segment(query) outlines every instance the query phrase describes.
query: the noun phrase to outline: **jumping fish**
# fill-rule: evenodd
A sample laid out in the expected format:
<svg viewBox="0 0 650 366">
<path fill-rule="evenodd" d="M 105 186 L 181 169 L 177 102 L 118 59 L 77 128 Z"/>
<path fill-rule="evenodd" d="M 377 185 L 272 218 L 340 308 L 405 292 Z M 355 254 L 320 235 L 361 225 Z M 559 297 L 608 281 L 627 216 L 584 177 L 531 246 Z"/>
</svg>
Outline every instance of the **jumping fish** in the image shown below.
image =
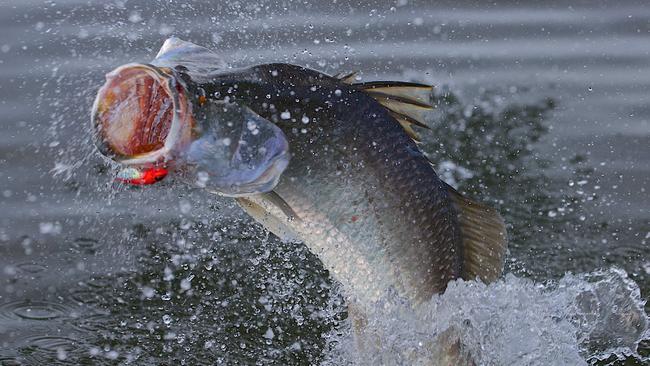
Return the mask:
<svg viewBox="0 0 650 366">
<path fill-rule="evenodd" d="M 363 308 L 393 294 L 415 307 L 446 289 L 447 282 L 459 278 L 489 282 L 501 276 L 507 244 L 504 221 L 494 209 L 463 196 L 439 178 L 429 160 L 419 148 L 416 128 L 425 127 L 425 115 L 431 108 L 432 86 L 414 83 L 385 81 L 357 82 L 354 74 L 329 75 L 300 66 L 276 63 L 236 69 L 228 68 L 213 51 L 176 38 L 169 38 L 151 64 L 126 64 L 109 73 L 93 105 L 92 122 L 93 134 L 100 153 L 132 171 L 125 173 L 136 184 L 154 183 L 160 179 L 138 180 L 144 172 L 157 170 L 214 193 L 235 198 L 246 212 L 282 240 L 303 241 L 342 285 L 349 300 Z"/>
</svg>

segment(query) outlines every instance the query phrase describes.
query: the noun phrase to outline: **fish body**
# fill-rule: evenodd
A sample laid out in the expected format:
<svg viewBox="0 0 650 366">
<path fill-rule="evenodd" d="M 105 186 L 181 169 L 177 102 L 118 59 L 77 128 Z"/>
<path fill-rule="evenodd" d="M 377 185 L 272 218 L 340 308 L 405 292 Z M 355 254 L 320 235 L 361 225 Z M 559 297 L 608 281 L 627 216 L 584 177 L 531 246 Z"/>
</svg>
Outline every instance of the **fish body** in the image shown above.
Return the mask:
<svg viewBox="0 0 650 366">
<path fill-rule="evenodd" d="M 446 186 L 437 176 L 428 160 L 385 108 L 372 97 L 357 88 L 338 79 L 302 67 L 283 64 L 268 64 L 214 77 L 207 94 L 223 95 L 248 106 L 256 113 L 280 127 L 289 141 L 291 161 L 273 190 L 295 213 L 296 218 L 292 219 L 265 198 L 252 195 L 239 200 L 244 208 L 256 205 L 283 225 L 284 233 L 278 235 L 301 240 L 322 259 L 332 273 L 357 300 L 374 302 L 393 291 L 417 303 L 444 289 L 447 283 L 462 274 L 462 251 L 457 214 L 448 195 Z"/>
<path fill-rule="evenodd" d="M 445 289 L 447 283 L 456 278 L 492 280 L 501 274 L 506 243 L 504 223 L 495 210 L 465 198 L 439 179 L 427 158 L 418 148 L 412 125 L 422 125 L 421 112 L 429 107 L 427 97 L 431 87 L 418 84 L 394 82 L 354 83 L 349 76 L 335 77 L 299 66 L 284 64 L 269 64 L 240 69 L 226 69 L 206 65 L 218 58 L 204 48 L 175 39 L 166 42 L 146 77 L 163 73 L 160 84 L 171 83 L 166 89 L 177 113 L 155 129 L 170 132 L 165 136 L 148 136 L 140 140 L 157 142 L 158 148 L 132 148 L 139 156 L 111 156 L 126 166 L 148 164 L 169 166 L 171 175 L 175 170 L 188 182 L 215 193 L 235 197 L 245 211 L 282 239 L 303 241 L 319 258 L 336 279 L 342 283 L 349 299 L 364 306 L 373 306 L 388 296 L 397 295 L 414 307 Z M 128 146 L 123 136 L 110 134 L 125 123 L 123 117 L 108 114 L 119 95 L 107 102 L 102 88 L 95 103 L 94 126 L 104 153 L 114 146 Z M 140 113 L 163 103 L 146 101 L 138 106 Z M 152 111 L 133 122 L 144 121 L 152 126 Z M 112 85 L 121 78 L 119 73 L 106 83 Z"/>
</svg>

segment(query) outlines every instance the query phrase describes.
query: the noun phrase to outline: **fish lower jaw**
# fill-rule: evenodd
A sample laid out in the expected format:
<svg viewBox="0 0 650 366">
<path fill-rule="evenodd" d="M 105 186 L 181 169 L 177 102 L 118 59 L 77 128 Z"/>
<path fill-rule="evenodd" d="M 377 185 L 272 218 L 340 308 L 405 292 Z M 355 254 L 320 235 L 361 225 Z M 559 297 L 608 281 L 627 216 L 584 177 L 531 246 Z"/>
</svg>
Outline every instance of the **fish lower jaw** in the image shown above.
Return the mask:
<svg viewBox="0 0 650 366">
<path fill-rule="evenodd" d="M 148 153 L 134 156 L 123 160 L 119 160 L 119 163 L 123 165 L 138 165 L 159 163 L 171 160 L 171 151 L 166 147 L 161 148 L 161 149 Z"/>
</svg>

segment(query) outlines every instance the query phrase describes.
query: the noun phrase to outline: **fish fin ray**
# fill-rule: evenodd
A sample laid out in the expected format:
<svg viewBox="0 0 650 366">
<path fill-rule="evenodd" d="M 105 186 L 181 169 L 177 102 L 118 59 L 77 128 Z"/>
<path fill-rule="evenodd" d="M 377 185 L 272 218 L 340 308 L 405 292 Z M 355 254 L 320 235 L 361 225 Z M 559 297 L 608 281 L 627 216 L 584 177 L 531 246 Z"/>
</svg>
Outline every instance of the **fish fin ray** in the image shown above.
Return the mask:
<svg viewBox="0 0 650 366">
<path fill-rule="evenodd" d="M 367 82 L 351 84 L 369 94 L 374 94 L 380 96 L 389 96 L 411 102 L 418 105 L 424 105 L 430 108 L 433 106 L 432 101 L 432 94 L 433 86 L 418 83 L 394 81 L 375 81 L 371 82 Z"/>
<path fill-rule="evenodd" d="M 424 128 L 429 128 L 426 122 L 426 114 L 433 109 L 432 104 L 432 86 L 417 83 L 393 81 L 376 81 L 374 82 L 368 82 L 352 84 L 355 87 L 373 98 L 388 110 L 391 114 L 403 128 L 408 135 L 416 142 L 420 142 L 420 137 L 413 127 L 413 125 Z"/>
<path fill-rule="evenodd" d="M 410 125 L 414 125 L 422 128 L 429 129 L 431 128 L 428 125 L 421 122 L 406 115 L 397 112 L 391 111 L 389 112 L 394 116 L 392 117 L 398 118 L 404 121 L 399 123 L 405 123 Z"/>
<path fill-rule="evenodd" d="M 432 108 L 421 104 L 417 104 L 395 98 L 377 94 L 369 94 L 382 105 L 389 110 L 393 112 L 398 113 L 416 121 L 419 124 L 426 126 L 426 115 Z"/>
<path fill-rule="evenodd" d="M 447 185 L 447 190 L 458 213 L 458 219 L 463 250 L 463 270 L 462 277 L 467 280 L 473 280 L 478 278 L 487 283 L 494 281 L 501 276 L 504 265 L 505 256 L 507 249 L 507 236 L 505 222 L 499 213 L 493 208 L 466 198 L 451 187 Z"/>
<path fill-rule="evenodd" d="M 284 199 L 278 194 L 274 191 L 259 194 L 259 197 L 278 208 L 286 216 L 287 220 L 299 219 L 296 213 Z"/>
<path fill-rule="evenodd" d="M 421 143 L 421 138 L 417 132 L 412 128 L 413 123 L 405 116 L 398 113 L 392 112 L 390 112 L 391 114 L 397 121 L 409 136 L 412 139 L 417 143 Z"/>
<path fill-rule="evenodd" d="M 268 230 L 279 238 L 284 242 L 296 242 L 300 241 L 298 235 L 291 229 L 280 219 L 274 215 L 266 208 L 262 202 L 254 202 L 254 200 L 246 197 L 237 197 L 236 200 L 242 209 L 254 219 Z"/>
<path fill-rule="evenodd" d="M 359 72 L 357 71 L 352 71 L 354 72 L 344 73 L 343 72 L 335 74 L 333 77 L 338 79 L 342 82 L 348 84 L 352 84 L 355 80 L 356 82 L 356 76 L 357 78 Z"/>
</svg>

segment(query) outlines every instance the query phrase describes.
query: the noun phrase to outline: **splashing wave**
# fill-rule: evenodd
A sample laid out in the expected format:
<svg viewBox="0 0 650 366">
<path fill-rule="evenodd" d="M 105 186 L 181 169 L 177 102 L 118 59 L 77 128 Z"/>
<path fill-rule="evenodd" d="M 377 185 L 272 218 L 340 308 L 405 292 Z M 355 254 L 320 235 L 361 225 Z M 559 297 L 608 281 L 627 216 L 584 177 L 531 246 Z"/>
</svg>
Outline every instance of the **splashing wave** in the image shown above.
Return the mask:
<svg viewBox="0 0 650 366">
<path fill-rule="evenodd" d="M 650 337 L 649 322 L 637 284 L 629 278 L 624 270 L 615 268 L 579 275 L 567 274 L 559 280 L 542 284 L 510 274 L 498 282 L 488 285 L 472 281 L 459 280 L 451 283 L 445 293 L 434 297 L 416 313 L 390 301 L 381 304 L 372 315 L 362 336 L 347 335 L 347 341 L 338 340 L 326 364 L 422 364 L 441 363 L 441 351 L 450 348 L 441 343 L 457 342 L 461 353 L 469 354 L 477 365 L 584 365 L 600 360 L 632 356 L 644 362 L 649 360 L 636 353 L 638 342 Z"/>
</svg>

